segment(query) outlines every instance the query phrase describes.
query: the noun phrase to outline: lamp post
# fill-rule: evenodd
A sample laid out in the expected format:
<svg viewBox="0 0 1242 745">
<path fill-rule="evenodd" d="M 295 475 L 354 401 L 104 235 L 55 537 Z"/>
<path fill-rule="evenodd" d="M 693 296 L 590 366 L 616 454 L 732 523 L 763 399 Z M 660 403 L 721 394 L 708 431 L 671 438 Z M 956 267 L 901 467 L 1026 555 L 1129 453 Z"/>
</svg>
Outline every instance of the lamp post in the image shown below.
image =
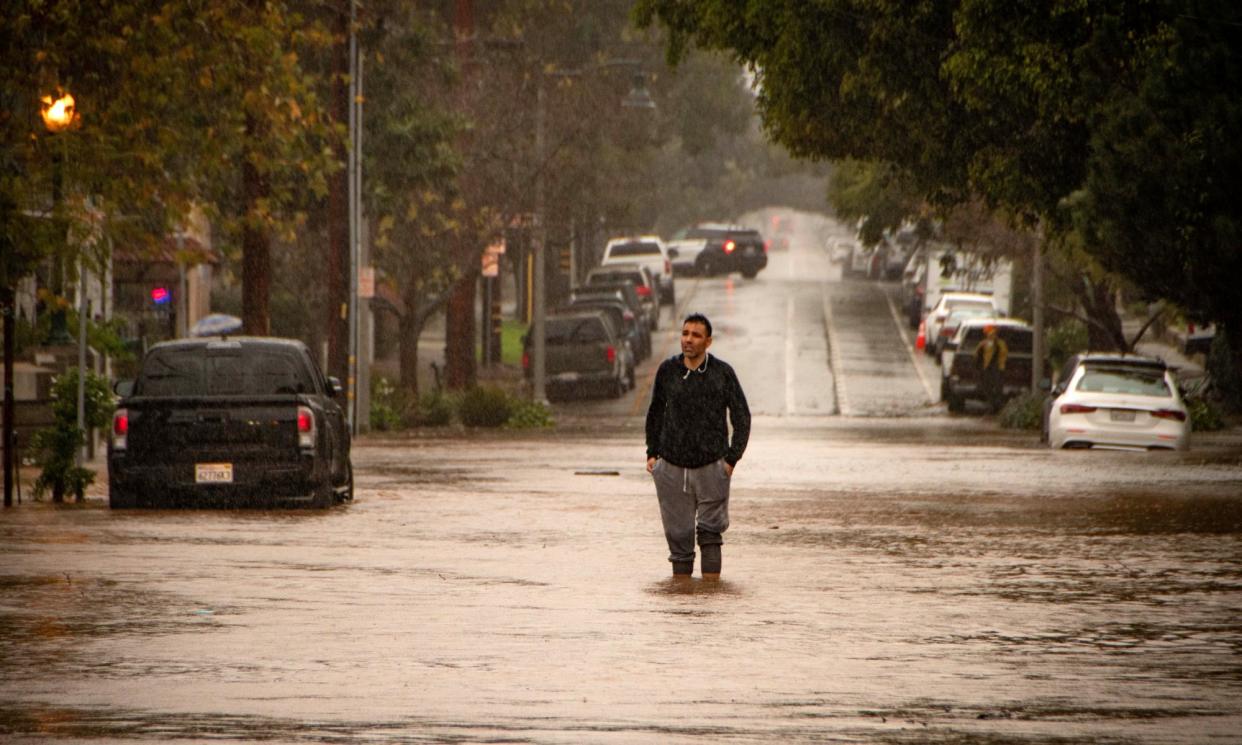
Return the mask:
<svg viewBox="0 0 1242 745">
<path fill-rule="evenodd" d="M 47 130 L 53 134 L 60 134 L 71 128 L 77 119 L 74 99 L 69 93 L 63 92 L 55 98 L 50 95 L 42 97 L 41 117 Z M 63 172 L 68 153 L 66 139 L 61 137 L 61 154 L 53 153 L 52 196 L 54 218 L 59 211 L 63 203 Z M 56 345 L 67 345 L 73 342 L 67 331 L 65 312 L 57 296 L 57 306 L 53 311 L 49 343 Z M 53 280 L 55 284 L 54 288 L 58 296 L 64 291 L 64 251 L 56 260 Z"/>
<path fill-rule="evenodd" d="M 638 60 L 619 59 L 605 61 L 593 66 L 578 70 L 541 71 L 537 80 L 535 123 L 535 159 L 536 163 L 534 205 L 534 260 L 532 326 L 531 332 L 534 336 L 531 361 L 532 367 L 532 396 L 535 402 L 546 403 L 546 304 L 547 300 L 545 259 L 547 234 L 545 209 L 546 105 L 546 80 L 551 77 L 578 77 L 586 73 L 622 66 L 638 68 Z M 654 110 L 656 106 L 645 86 L 645 76 L 637 69 L 633 76 L 631 89 L 620 105 L 624 108 Z"/>
<path fill-rule="evenodd" d="M 89 311 L 87 296 L 85 263 L 79 259 L 79 278 L 78 283 L 79 305 L 78 354 L 78 370 L 76 400 L 76 424 L 78 432 L 85 433 L 86 318 Z M 53 134 L 61 134 L 73 127 L 78 119 L 74 97 L 66 91 L 56 98 L 49 95 L 42 98 L 41 115 L 46 128 Z M 68 151 L 66 138 L 61 137 L 62 158 L 56 163 L 53 178 L 53 194 L 54 210 L 63 204 L 63 170 Z M 58 305 L 53 316 L 52 342 L 72 342 L 67 332 L 64 309 Z M 63 251 L 58 263 L 57 280 L 60 284 L 59 293 L 64 291 L 64 258 Z M 76 465 L 81 467 L 83 458 L 84 443 L 77 450 L 75 457 Z"/>
</svg>

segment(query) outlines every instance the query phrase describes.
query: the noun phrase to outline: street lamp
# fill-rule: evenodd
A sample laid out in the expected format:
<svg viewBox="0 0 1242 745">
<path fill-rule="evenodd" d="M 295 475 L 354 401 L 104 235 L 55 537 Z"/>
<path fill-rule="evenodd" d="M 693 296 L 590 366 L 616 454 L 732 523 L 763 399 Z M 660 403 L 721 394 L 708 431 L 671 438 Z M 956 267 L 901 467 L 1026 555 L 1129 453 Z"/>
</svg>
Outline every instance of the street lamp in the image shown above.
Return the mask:
<svg viewBox="0 0 1242 745">
<path fill-rule="evenodd" d="M 534 206 L 534 228 L 535 232 L 532 325 L 534 340 L 531 357 L 533 390 L 532 397 L 537 402 L 546 403 L 546 343 L 545 332 L 546 310 L 545 253 L 547 232 L 545 214 L 545 161 L 546 79 L 550 77 L 577 77 L 586 73 L 618 67 L 638 67 L 638 60 L 620 59 L 606 61 L 578 70 L 544 70 L 539 74 L 537 82 L 535 122 L 535 158 L 536 162 Z M 631 89 L 621 103 L 622 107 L 652 111 L 657 107 L 645 85 L 645 75 L 637 69 L 633 76 Z"/>
<path fill-rule="evenodd" d="M 85 432 L 86 321 L 89 310 L 85 285 L 86 268 L 84 262 L 79 261 L 79 289 L 78 370 L 76 408 L 76 425 L 79 432 Z M 66 91 L 57 97 L 47 96 L 42 97 L 41 117 L 49 133 L 58 134 L 67 131 L 77 123 L 76 105 L 73 96 Z M 54 210 L 63 203 L 63 176 L 62 172 L 68 151 L 67 140 L 62 137 L 62 157 L 55 164 L 53 179 L 53 196 Z M 66 343 L 72 341 L 67 332 L 64 309 L 59 304 L 53 314 L 51 343 Z M 58 262 L 57 282 L 61 283 L 57 293 L 64 292 L 64 258 L 63 253 Z M 82 466 L 83 448 L 79 447 L 76 454 L 76 466 Z"/>
</svg>

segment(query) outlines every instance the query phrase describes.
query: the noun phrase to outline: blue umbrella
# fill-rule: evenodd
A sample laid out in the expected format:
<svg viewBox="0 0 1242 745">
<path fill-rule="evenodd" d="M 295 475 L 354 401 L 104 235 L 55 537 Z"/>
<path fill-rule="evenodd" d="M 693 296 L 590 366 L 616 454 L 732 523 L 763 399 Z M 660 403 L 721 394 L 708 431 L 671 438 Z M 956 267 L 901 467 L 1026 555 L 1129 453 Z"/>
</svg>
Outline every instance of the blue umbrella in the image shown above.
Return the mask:
<svg viewBox="0 0 1242 745">
<path fill-rule="evenodd" d="M 202 318 L 193 325 L 190 334 L 195 337 L 212 336 L 234 333 L 242 329 L 242 320 L 236 316 L 218 313 L 213 313 Z"/>
</svg>

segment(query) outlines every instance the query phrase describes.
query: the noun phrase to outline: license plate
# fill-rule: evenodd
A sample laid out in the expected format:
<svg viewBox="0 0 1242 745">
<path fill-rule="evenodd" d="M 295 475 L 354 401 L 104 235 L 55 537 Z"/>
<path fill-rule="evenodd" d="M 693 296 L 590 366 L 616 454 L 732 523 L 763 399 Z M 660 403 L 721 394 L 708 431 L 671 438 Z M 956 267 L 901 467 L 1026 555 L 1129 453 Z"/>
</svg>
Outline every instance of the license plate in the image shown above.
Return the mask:
<svg viewBox="0 0 1242 745">
<path fill-rule="evenodd" d="M 568 372 L 563 372 L 555 375 L 555 379 L 559 382 L 577 382 L 580 378 L 580 374 L 576 371 L 570 371 Z"/>
<path fill-rule="evenodd" d="M 1112 421 L 1123 422 L 1134 422 L 1136 417 L 1136 412 L 1125 410 L 1117 410 L 1115 409 L 1110 411 L 1110 417 Z"/>
<path fill-rule="evenodd" d="M 196 483 L 233 483 L 233 465 L 230 463 L 203 463 L 201 464 L 196 464 Z"/>
</svg>

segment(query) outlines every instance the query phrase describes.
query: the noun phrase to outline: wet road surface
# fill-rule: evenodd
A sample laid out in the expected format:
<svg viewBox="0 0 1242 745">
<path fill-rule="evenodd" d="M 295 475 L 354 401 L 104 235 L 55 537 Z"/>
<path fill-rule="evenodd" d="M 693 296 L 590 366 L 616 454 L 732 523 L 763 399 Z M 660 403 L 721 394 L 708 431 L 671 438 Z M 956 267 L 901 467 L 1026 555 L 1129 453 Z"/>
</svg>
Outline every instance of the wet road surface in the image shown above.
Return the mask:
<svg viewBox="0 0 1242 745">
<path fill-rule="evenodd" d="M 726 536 L 724 580 L 674 583 L 643 458 L 641 422 L 631 419 L 565 421 L 557 434 L 367 440 L 357 449 L 358 499 L 331 511 L 109 511 L 97 500 L 84 507 L 23 506 L 0 519 L 0 704 L 0 738 L 7 742 L 127 740 L 213 742 L 728 742 L 1177 743 L 1238 742 L 1242 714 L 1242 445 L 1228 437 L 1187 454 L 1051 452 L 971 420 L 801 418 L 757 417 L 751 448 L 734 476 L 733 526 Z"/>
</svg>

